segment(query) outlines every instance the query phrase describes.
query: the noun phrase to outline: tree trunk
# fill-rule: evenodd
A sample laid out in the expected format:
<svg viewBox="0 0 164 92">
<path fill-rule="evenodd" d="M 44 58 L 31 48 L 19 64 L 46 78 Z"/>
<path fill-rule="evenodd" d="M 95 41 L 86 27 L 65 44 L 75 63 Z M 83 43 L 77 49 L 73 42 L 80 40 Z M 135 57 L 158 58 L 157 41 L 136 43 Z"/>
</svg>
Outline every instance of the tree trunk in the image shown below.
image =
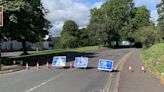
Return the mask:
<svg viewBox="0 0 164 92">
<path fill-rule="evenodd" d="M 26 40 L 24 39 L 22 39 L 23 52 L 22 56 L 23 55 L 28 55 L 28 54 L 26 46 Z"/>
<path fill-rule="evenodd" d="M 120 47 L 119 46 L 119 41 L 117 39 L 116 44 L 116 48 Z"/>
</svg>

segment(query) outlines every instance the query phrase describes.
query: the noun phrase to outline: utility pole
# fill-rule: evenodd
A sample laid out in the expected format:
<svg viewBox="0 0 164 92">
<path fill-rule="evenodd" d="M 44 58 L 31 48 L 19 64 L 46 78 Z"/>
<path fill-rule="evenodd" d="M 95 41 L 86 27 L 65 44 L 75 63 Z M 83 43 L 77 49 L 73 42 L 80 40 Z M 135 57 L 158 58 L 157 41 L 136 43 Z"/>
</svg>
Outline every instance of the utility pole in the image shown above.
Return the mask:
<svg viewBox="0 0 164 92">
<path fill-rule="evenodd" d="M 0 5 L 0 27 L 3 27 L 3 7 L 4 6 Z M 2 35 L 1 31 L 3 30 L 0 30 L 0 72 L 2 69 L 2 65 L 1 67 L 2 60 L 1 55 L 1 51 L 2 39 L 1 40 L 2 36 L 1 33 Z"/>
</svg>

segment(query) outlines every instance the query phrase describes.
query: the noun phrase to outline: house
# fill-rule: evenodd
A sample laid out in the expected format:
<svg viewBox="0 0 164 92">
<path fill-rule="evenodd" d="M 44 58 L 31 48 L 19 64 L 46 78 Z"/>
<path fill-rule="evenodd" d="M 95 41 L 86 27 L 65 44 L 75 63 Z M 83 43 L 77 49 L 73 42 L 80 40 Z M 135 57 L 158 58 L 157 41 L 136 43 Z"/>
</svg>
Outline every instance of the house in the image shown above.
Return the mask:
<svg viewBox="0 0 164 92">
<path fill-rule="evenodd" d="M 22 43 L 18 41 L 14 40 L 6 40 L 8 41 L 2 40 L 1 46 L 1 50 L 5 52 L 8 51 L 17 51 L 22 50 L 23 46 L 22 48 Z M 51 41 L 49 40 L 45 40 L 45 41 L 33 43 L 31 42 L 27 42 L 26 45 L 27 50 L 38 50 L 36 49 L 41 50 L 45 50 L 52 49 Z"/>
</svg>

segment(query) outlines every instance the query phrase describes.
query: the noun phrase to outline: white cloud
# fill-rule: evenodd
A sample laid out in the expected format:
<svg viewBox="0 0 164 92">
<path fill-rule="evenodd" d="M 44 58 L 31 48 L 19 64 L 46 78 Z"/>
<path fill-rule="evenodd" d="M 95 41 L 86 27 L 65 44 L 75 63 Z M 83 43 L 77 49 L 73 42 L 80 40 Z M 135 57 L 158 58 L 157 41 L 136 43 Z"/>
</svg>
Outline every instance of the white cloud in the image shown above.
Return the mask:
<svg viewBox="0 0 164 92">
<path fill-rule="evenodd" d="M 138 6 L 144 5 L 149 6 L 156 6 L 156 4 L 160 3 L 161 0 L 135 0 L 135 5 Z"/>
<path fill-rule="evenodd" d="M 90 17 L 90 9 L 93 8 L 99 8 L 104 2 L 105 1 L 92 2 L 92 4 L 87 4 L 82 1 L 84 0 L 42 0 L 43 4 L 44 7 L 49 10 L 49 12 L 46 16 L 47 19 L 50 20 L 53 26 L 53 28 L 51 30 L 51 34 L 53 34 L 53 36 L 60 36 L 64 22 L 64 21 L 69 20 L 73 20 L 78 24 L 80 28 L 86 27 L 88 25 Z M 155 8 L 155 6 L 161 1 L 159 0 L 135 0 L 135 2 L 136 6 L 140 6 L 143 5 L 147 6 L 148 9 L 151 10 L 151 20 L 155 21 L 156 24 L 157 22 L 158 15 Z"/>
<path fill-rule="evenodd" d="M 101 6 L 104 2 L 97 2 L 93 4 L 92 8 L 100 8 Z"/>
<path fill-rule="evenodd" d="M 102 3 L 103 2 L 97 2 L 90 6 L 85 4 L 86 3 L 78 2 L 78 0 L 42 0 L 43 4 L 44 7 L 49 10 L 49 12 L 46 16 L 47 19 L 50 20 L 53 26 L 53 28 L 51 30 L 52 33 L 50 33 L 54 35 L 52 36 L 59 36 L 62 30 L 62 29 L 64 22 L 64 21 L 69 20 L 73 20 L 78 24 L 80 28 L 86 27 L 88 24 L 89 23 L 90 9 L 96 7 L 100 7 Z"/>
<path fill-rule="evenodd" d="M 135 5 L 138 6 L 142 6 L 143 5 L 147 7 L 151 12 L 151 19 L 156 25 L 157 23 L 158 16 L 157 12 L 156 5 L 160 3 L 162 1 L 160 0 L 135 0 Z"/>
</svg>

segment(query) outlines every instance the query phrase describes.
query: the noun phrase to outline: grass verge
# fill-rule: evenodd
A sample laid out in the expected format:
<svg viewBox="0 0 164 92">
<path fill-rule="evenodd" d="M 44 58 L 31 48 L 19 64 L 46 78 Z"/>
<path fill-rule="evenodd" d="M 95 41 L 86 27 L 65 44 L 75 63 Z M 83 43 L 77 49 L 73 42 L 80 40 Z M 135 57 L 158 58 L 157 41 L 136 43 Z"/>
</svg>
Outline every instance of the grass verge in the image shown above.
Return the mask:
<svg viewBox="0 0 164 92">
<path fill-rule="evenodd" d="M 141 52 L 141 54 L 140 54 L 143 61 L 145 65 L 145 66 L 148 70 L 149 71 L 161 80 L 161 81 L 164 85 L 164 43 L 161 43 L 157 44 L 147 49 L 143 49 Z"/>
<path fill-rule="evenodd" d="M 52 57 L 55 56 L 67 56 L 68 59 L 72 59 L 76 56 L 78 56 L 88 54 L 94 54 L 91 52 L 97 51 L 99 50 L 98 46 L 86 46 L 88 47 L 84 47 L 72 49 L 65 49 L 49 50 L 41 51 L 33 53 L 29 55 L 16 56 L 10 57 L 3 57 L 2 59 L 2 63 L 6 65 L 11 65 L 13 60 L 20 62 L 18 61 L 20 61 L 32 63 L 32 62 L 36 63 L 38 60 L 38 62 L 42 62 L 44 63 L 48 61 L 49 62 L 53 61 L 52 60 Z M 100 48 L 102 49 L 106 49 L 108 48 L 102 47 Z"/>
</svg>

